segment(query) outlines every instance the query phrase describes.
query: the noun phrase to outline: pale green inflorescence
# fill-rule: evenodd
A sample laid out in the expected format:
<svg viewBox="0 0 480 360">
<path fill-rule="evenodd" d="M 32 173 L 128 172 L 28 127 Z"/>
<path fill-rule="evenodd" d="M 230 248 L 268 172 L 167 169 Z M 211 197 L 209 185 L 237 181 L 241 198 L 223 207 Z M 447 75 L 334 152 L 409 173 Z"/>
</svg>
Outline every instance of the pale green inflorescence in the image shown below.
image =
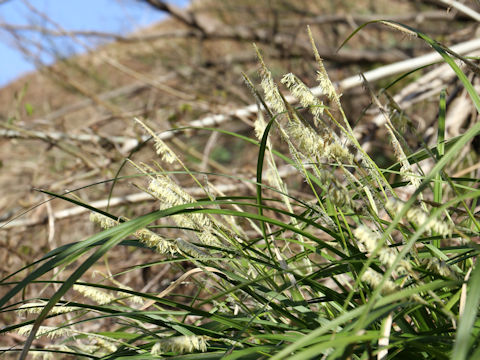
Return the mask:
<svg viewBox="0 0 480 360">
<path fill-rule="evenodd" d="M 41 302 L 27 303 L 22 305 L 17 309 L 17 313 L 21 316 L 28 314 L 37 314 L 41 312 L 47 303 L 48 302 Z M 62 305 L 56 304 L 49 312 L 49 314 L 62 314 L 82 310 L 82 308 L 78 307 Z"/>
<path fill-rule="evenodd" d="M 181 336 L 166 338 L 159 341 L 152 347 L 151 352 L 152 355 L 161 355 L 167 352 L 190 353 L 194 351 L 206 352 L 208 344 L 207 340 L 208 338 L 204 336 L 188 335 L 190 336 Z"/>
<path fill-rule="evenodd" d="M 352 154 L 345 145 L 341 145 L 339 142 L 335 142 L 328 145 L 328 151 L 329 157 L 341 163 L 347 164 L 351 164 L 353 160 L 353 156 Z"/>
<path fill-rule="evenodd" d="M 325 141 L 312 129 L 303 125 L 297 121 L 290 121 L 286 129 L 289 136 L 295 140 L 295 144 L 299 152 L 303 155 L 308 157 L 313 156 L 319 156 L 319 157 L 327 155 L 325 151 L 326 147 Z"/>
<path fill-rule="evenodd" d="M 115 352 L 118 348 L 116 344 L 111 339 L 99 334 L 91 333 L 86 333 L 74 330 L 64 327 L 44 326 L 40 326 L 36 333 L 36 337 L 46 336 L 51 339 L 55 339 L 61 337 L 69 337 L 77 335 L 86 336 L 87 340 L 95 342 L 95 346 L 84 344 L 78 344 L 76 345 L 90 353 L 98 353 L 99 349 L 107 350 L 105 354 Z M 29 336 L 34 325 L 26 325 L 17 329 L 17 334 L 24 336 Z M 61 345 L 52 345 L 51 349 L 62 350 Z M 65 351 L 72 351 L 67 347 L 63 349 Z"/>
<path fill-rule="evenodd" d="M 159 235 L 147 229 L 140 229 L 135 232 L 134 235 L 136 237 L 143 243 L 149 247 L 154 248 L 158 253 L 163 254 L 172 254 L 175 252 L 175 248 L 172 243 Z"/>
<path fill-rule="evenodd" d="M 352 164 L 353 157 L 346 144 L 341 144 L 338 135 L 319 118 L 323 114 L 325 106 L 310 90 L 305 84 L 294 75 L 290 73 L 284 76 L 281 81 L 301 103 L 305 107 L 309 108 L 314 117 L 314 122 L 322 128 L 318 130 L 305 124 L 293 113 L 293 119 L 290 118 L 285 129 L 280 125 L 281 134 L 287 142 L 292 154 L 298 163 L 312 160 L 327 159 L 342 164 Z M 317 164 L 315 173 L 326 186 L 329 197 L 335 205 L 343 206 L 351 203 L 351 198 L 346 189 L 330 171 L 323 169 L 323 165 Z M 272 76 L 259 54 L 261 66 L 261 83 L 268 104 L 278 113 L 286 111 L 286 107 L 277 87 L 273 80 Z M 335 92 L 333 85 L 326 74 L 319 74 L 326 89 L 327 96 L 338 102 L 338 96 Z M 263 119 L 259 118 L 256 123 L 256 133 L 258 137 L 263 133 L 264 125 Z"/>
<path fill-rule="evenodd" d="M 118 347 L 112 339 L 105 336 L 93 333 L 86 333 L 65 328 L 59 328 L 47 326 L 41 326 L 37 332 L 36 337 L 47 336 L 52 339 L 63 337 L 69 337 L 77 335 L 80 336 L 85 337 L 86 341 L 90 342 L 94 342 L 94 346 L 85 342 L 77 342 L 74 347 L 70 347 L 63 344 L 49 344 L 45 346 L 45 349 L 65 352 L 70 353 L 76 348 L 80 349 L 85 353 L 90 354 L 94 354 L 98 356 L 104 356 L 112 353 L 118 350 Z M 32 355 L 34 359 L 40 358 L 44 360 L 56 359 L 53 352 L 39 352 Z M 26 325 L 16 330 L 21 336 L 28 336 L 31 332 L 33 325 Z"/>
<path fill-rule="evenodd" d="M 369 257 L 373 253 L 379 244 L 380 240 L 380 236 L 365 225 L 360 225 L 355 229 L 353 233 L 356 238 L 365 246 L 366 251 Z M 377 255 L 380 262 L 383 265 L 387 268 L 391 268 L 392 267 L 398 253 L 394 250 L 383 244 L 378 251 Z M 411 266 L 409 262 L 402 259 L 393 272 L 395 274 L 403 274 L 407 273 L 411 271 Z"/>
<path fill-rule="evenodd" d="M 46 360 L 55 360 L 55 352 L 36 351 L 32 354 L 32 359 L 35 360 L 39 359 Z M 72 350 L 71 348 L 65 345 L 64 345 L 49 344 L 45 346 L 45 350 L 54 350 L 64 352 L 71 352 Z"/>
<path fill-rule="evenodd" d="M 430 259 L 426 259 L 422 262 L 426 265 L 426 269 L 432 270 L 433 271 L 439 275 L 444 277 L 456 279 L 458 278 L 457 274 L 453 271 L 451 266 L 444 261 L 437 258 L 428 258 Z"/>
<path fill-rule="evenodd" d="M 287 73 L 289 74 L 284 75 L 281 81 L 300 102 L 300 104 L 306 108 L 309 108 L 314 116 L 319 116 L 323 114 L 324 109 L 324 105 L 311 91 L 302 81 L 292 73 Z"/>
<path fill-rule="evenodd" d="M 254 123 L 254 131 L 257 138 L 257 139 L 261 140 L 263 136 L 264 132 L 266 128 L 266 123 L 261 115 L 260 116 L 261 113 L 258 114 L 257 119 Z"/>
<path fill-rule="evenodd" d="M 338 136 L 321 122 L 317 121 L 322 126 L 321 135 L 311 127 L 306 125 L 297 118 L 290 120 L 286 128 L 286 133 L 288 136 L 290 150 L 299 163 L 304 159 L 318 159 L 323 158 L 328 160 L 332 159 L 337 162 L 350 164 L 353 160 L 353 156 L 345 146 L 340 145 Z M 330 199 L 335 205 L 342 206 L 351 204 L 351 198 L 347 190 L 331 172 L 330 170 L 326 170 L 323 165 L 319 164 L 315 168 L 315 174 L 325 185 Z M 299 79 L 292 74 L 287 74 L 282 80 L 292 92 L 301 102 L 303 106 L 309 107 L 316 119 L 323 110 L 322 104 Z"/>
<path fill-rule="evenodd" d="M 320 86 L 325 94 L 328 98 L 334 101 L 339 105 L 340 105 L 339 97 L 333 84 L 329 78 L 327 73 L 325 69 L 323 68 L 324 71 L 317 70 L 317 76 L 316 80 L 319 82 Z"/>
<path fill-rule="evenodd" d="M 107 354 L 110 353 L 116 352 L 118 348 L 116 344 L 113 342 L 106 339 L 102 336 L 98 337 L 98 336 L 94 338 L 95 340 L 95 345 L 101 349 L 102 349 L 106 350 Z M 97 353 L 98 351 L 100 349 L 97 349 Z"/>
<path fill-rule="evenodd" d="M 94 287 L 76 284 L 73 287 L 74 290 L 80 293 L 84 296 L 94 301 L 100 305 L 105 305 L 111 303 L 116 300 L 115 296 Z"/>
<path fill-rule="evenodd" d="M 111 281 L 121 289 L 123 289 L 116 292 L 118 297 L 122 297 L 126 298 L 129 302 L 136 304 L 143 304 L 144 302 L 143 298 L 139 296 L 130 294 L 130 293 L 121 290 L 133 291 L 134 290 L 130 287 L 119 282 L 119 281 L 115 280 L 112 276 L 109 280 Z"/>
<path fill-rule="evenodd" d="M 272 109 L 278 114 L 282 113 L 286 111 L 286 107 L 282 98 L 279 90 L 276 84 L 270 71 L 266 66 L 262 58 L 258 49 L 256 48 L 261 67 L 260 71 L 261 81 L 261 86 L 263 90 L 265 95 L 265 99 L 268 107 Z"/>
<path fill-rule="evenodd" d="M 119 222 L 111 218 L 101 214 L 95 212 L 91 212 L 90 215 L 90 221 L 101 226 L 104 229 L 108 229 L 118 225 Z"/>
<path fill-rule="evenodd" d="M 345 145 L 341 145 L 339 138 L 320 118 L 324 110 L 324 105 L 299 78 L 290 73 L 284 76 L 281 81 L 300 102 L 302 106 L 308 108 L 314 117 L 315 123 L 322 128 L 318 131 L 322 133 L 321 134 L 299 121 L 290 121 L 287 130 L 288 134 L 294 139 L 300 152 L 306 157 L 315 156 L 330 159 L 346 164 L 350 164 L 353 160 L 353 156 Z"/>
<path fill-rule="evenodd" d="M 440 235 L 445 237 L 449 237 L 453 234 L 454 227 L 451 223 L 437 219 L 428 220 L 429 214 L 423 210 L 417 207 L 412 206 L 408 209 L 405 215 L 405 219 L 416 224 L 419 226 L 426 225 L 426 230 Z M 390 198 L 385 205 L 386 209 L 390 211 L 395 214 L 400 213 L 404 205 L 405 205 L 402 201 Z"/>
<path fill-rule="evenodd" d="M 169 241 L 157 234 L 147 229 L 139 229 L 132 234 L 141 242 L 150 247 L 154 249 L 161 254 L 173 254 L 175 250 L 173 243 Z M 104 229 L 108 229 L 118 225 L 119 222 L 114 220 L 113 219 L 93 211 L 90 215 L 90 221 L 99 225 Z"/>
<path fill-rule="evenodd" d="M 173 163 L 177 158 L 176 154 L 168 147 L 162 139 L 142 121 L 138 118 L 134 118 L 135 121 L 139 124 L 153 137 L 155 144 L 155 149 L 157 154 L 161 156 L 164 161 L 168 163 Z"/>
<path fill-rule="evenodd" d="M 412 167 L 409 162 L 406 155 L 392 128 L 389 124 L 386 124 L 386 127 L 390 135 L 392 144 L 393 145 L 394 153 L 397 159 L 402 165 L 400 169 L 400 173 L 402 177 L 406 180 L 410 181 L 411 184 L 417 189 L 420 185 L 421 181 L 419 176 L 413 171 Z"/>
<path fill-rule="evenodd" d="M 340 144 L 338 138 L 333 132 L 327 131 L 321 136 L 314 130 L 298 121 L 290 121 L 286 129 L 288 135 L 292 138 L 297 149 L 303 156 L 308 158 L 313 157 L 331 159 L 337 162 L 345 164 L 351 164 L 353 160 L 353 156 L 346 146 Z"/>
<path fill-rule="evenodd" d="M 330 79 L 326 70 L 322 59 L 319 53 L 316 45 L 314 39 L 313 35 L 309 26 L 307 28 L 310 41 L 318 67 L 317 74 L 317 80 L 324 93 L 329 99 L 333 101 L 341 108 L 340 100 L 340 96 L 337 92 L 333 84 Z"/>
<path fill-rule="evenodd" d="M 158 177 L 151 180 L 148 188 L 155 197 L 161 201 L 160 209 L 167 209 L 171 207 L 196 202 L 196 200 L 170 179 L 166 177 Z M 201 232 L 198 235 L 199 240 L 204 244 L 209 245 L 218 245 L 219 243 L 218 239 L 213 234 L 214 224 L 212 220 L 203 214 L 194 212 L 195 213 L 173 215 L 174 221 L 180 226 L 188 228 L 192 228 Z"/>
<path fill-rule="evenodd" d="M 364 273 L 362 276 L 362 281 L 370 285 L 374 289 L 379 287 L 382 279 L 382 275 L 374 270 L 370 268 L 368 268 Z M 394 282 L 390 280 L 386 280 L 383 284 L 381 290 L 382 293 L 389 294 L 394 292 L 398 290 L 397 286 Z"/>
<path fill-rule="evenodd" d="M 267 76 L 262 77 L 261 84 L 264 91 L 266 101 L 268 106 L 273 109 L 277 113 L 281 113 L 287 110 L 286 109 L 279 92 L 278 88 L 274 82 L 269 71 Z"/>
<path fill-rule="evenodd" d="M 49 326 L 40 326 L 36 334 L 36 337 L 46 336 L 52 339 L 65 336 L 71 336 L 76 333 L 67 328 L 60 328 Z M 17 329 L 17 334 L 24 336 L 29 336 L 32 330 L 33 325 L 26 325 Z"/>
</svg>

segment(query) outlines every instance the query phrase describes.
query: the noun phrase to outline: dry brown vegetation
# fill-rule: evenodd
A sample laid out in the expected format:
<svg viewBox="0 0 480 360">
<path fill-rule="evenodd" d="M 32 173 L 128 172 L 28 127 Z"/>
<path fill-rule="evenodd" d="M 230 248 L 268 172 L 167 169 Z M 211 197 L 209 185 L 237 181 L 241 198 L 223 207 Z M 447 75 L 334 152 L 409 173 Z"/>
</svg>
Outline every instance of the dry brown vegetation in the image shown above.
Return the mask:
<svg viewBox="0 0 480 360">
<path fill-rule="evenodd" d="M 201 124 L 200 120 L 213 114 L 225 114 L 221 128 L 250 136 L 255 113 L 232 117 L 232 112 L 254 102 L 249 89 L 245 86 L 242 73 L 257 80 L 258 63 L 252 43 L 257 43 L 275 76 L 292 70 L 308 85 L 315 86 L 313 57 L 306 33 L 306 25 L 310 25 L 332 80 L 338 81 L 368 70 L 422 55 L 431 51 L 424 43 L 379 24 L 371 24 L 338 52 L 337 48 L 348 35 L 364 22 L 375 19 L 393 19 L 416 28 L 450 46 L 472 39 L 478 30 L 477 24 L 471 17 L 445 5 L 440 1 L 341 1 L 197 0 L 186 10 L 171 8 L 162 1 L 151 0 L 152 11 L 165 11 L 170 16 L 167 20 L 126 37 L 121 37 L 86 54 L 60 60 L 54 66 L 40 66 L 38 70 L 0 89 L 0 218 L 0 278 L 60 245 L 80 240 L 94 231 L 86 212 L 76 214 L 72 204 L 59 200 L 44 202 L 48 197 L 34 189 L 46 189 L 58 194 L 116 177 L 136 174 L 136 169 L 121 165 L 127 156 L 138 162 L 156 159 L 151 144 L 143 142 L 146 138 L 143 130 L 134 124 L 133 117 L 141 117 L 156 131 Z M 447 119 L 447 132 L 454 136 L 473 120 L 471 106 L 454 77 L 444 72 L 427 81 L 429 88 L 420 88 L 423 74 L 419 72 L 389 90 L 407 116 L 412 113 L 411 124 L 426 135 L 422 140 L 412 135 L 410 146 L 415 149 L 421 141 L 429 142 L 429 127 L 436 117 L 438 94 L 442 88 L 448 86 L 449 102 L 455 110 Z M 168 134 L 168 144 L 180 154 L 192 170 L 246 177 L 254 177 L 257 154 L 245 150 L 242 143 L 215 133 L 192 129 Z M 389 163 L 391 154 L 385 148 L 383 131 L 378 124 L 378 108 L 370 106 L 371 96 L 360 86 L 343 91 L 342 100 L 360 140 L 371 153 L 376 153 Z M 89 204 L 108 199 L 110 190 L 116 202 L 110 210 L 117 215 L 131 217 L 156 209 L 156 204 L 132 184 L 143 185 L 141 179 L 127 178 L 115 182 L 109 181 L 75 191 L 75 195 Z M 153 273 L 149 270 L 132 272 L 122 281 L 150 291 L 160 291 L 183 271 L 173 268 Z M 129 265 L 153 260 L 150 252 L 130 252 L 125 248 L 109 256 L 110 271 L 117 272 Z M 255 193 L 253 188 L 210 174 L 207 181 L 231 193 Z M 21 42 L 25 34 L 21 29 L 5 28 Z M 85 34 L 69 33 L 71 37 L 81 42 Z M 371 85 L 377 89 L 389 82 L 385 79 Z M 107 264 L 99 264 L 96 269 L 108 274 Z M 20 339 L 3 337 L 9 346 Z M 179 175 L 178 180 L 188 187 L 193 185 Z M 64 35 L 65 30 L 57 29 L 51 36 Z M 110 34 L 95 34 L 101 38 Z M 426 68 L 423 75 L 433 70 Z M 34 111 L 30 114 L 25 104 Z"/>
</svg>

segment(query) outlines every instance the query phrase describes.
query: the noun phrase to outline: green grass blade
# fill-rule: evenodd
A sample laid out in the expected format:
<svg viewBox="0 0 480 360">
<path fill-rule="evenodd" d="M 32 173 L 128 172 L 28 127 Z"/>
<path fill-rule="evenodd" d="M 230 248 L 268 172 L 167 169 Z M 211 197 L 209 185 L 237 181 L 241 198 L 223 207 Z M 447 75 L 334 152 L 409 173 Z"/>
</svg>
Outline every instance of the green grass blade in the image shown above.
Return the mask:
<svg viewBox="0 0 480 360">
<path fill-rule="evenodd" d="M 469 281 L 467 289 L 467 298 L 464 312 L 461 316 L 459 322 L 454 345 L 451 357 L 452 360 L 460 360 L 471 359 L 468 355 L 470 350 L 472 337 L 472 329 L 476 321 L 480 303 L 480 266 L 476 266 Z"/>
</svg>

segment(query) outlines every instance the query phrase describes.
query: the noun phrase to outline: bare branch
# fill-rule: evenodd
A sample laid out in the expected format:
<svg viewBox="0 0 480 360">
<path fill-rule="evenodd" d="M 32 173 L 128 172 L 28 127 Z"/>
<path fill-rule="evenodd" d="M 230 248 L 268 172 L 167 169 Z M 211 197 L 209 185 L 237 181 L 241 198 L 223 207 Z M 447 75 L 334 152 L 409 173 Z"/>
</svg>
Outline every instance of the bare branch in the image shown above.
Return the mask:
<svg viewBox="0 0 480 360">
<path fill-rule="evenodd" d="M 364 73 L 363 75 L 368 82 L 374 82 L 390 76 L 406 72 L 430 64 L 440 61 L 442 58 L 436 51 L 428 54 L 381 67 Z M 217 126 L 234 118 L 243 118 L 255 115 L 260 110 L 256 104 L 252 104 L 247 106 L 233 110 L 226 114 L 220 114 L 212 115 L 190 122 L 190 126 L 195 127 L 204 127 Z M 467 54 L 480 49 L 480 39 L 473 40 L 458 44 L 451 47 L 452 50 L 459 54 Z M 356 75 L 337 82 L 338 87 L 341 92 L 363 85 L 362 76 Z M 311 88 L 312 93 L 316 96 L 324 95 L 321 86 Z M 159 135 L 162 141 L 174 136 L 174 132 L 169 131 Z M 290 95 L 284 98 L 290 103 L 294 103 L 296 99 Z M 138 143 L 131 142 L 132 150 Z"/>
<path fill-rule="evenodd" d="M 0 132 L 0 136 L 7 137 L 21 137 L 25 138 L 32 137 L 51 141 L 59 139 L 69 139 L 77 141 L 98 142 L 103 139 L 110 142 L 124 145 L 123 151 L 128 152 L 135 147 L 146 138 L 136 139 L 119 136 L 103 137 L 96 135 L 85 134 L 77 135 L 69 135 L 64 133 L 56 132 L 45 134 L 45 133 L 28 130 L 28 133 L 22 133 L 19 131 L 5 130 Z M 364 73 L 364 76 L 368 82 L 374 82 L 387 77 L 409 71 L 441 60 L 440 56 L 436 51 L 428 54 L 384 66 Z M 225 114 L 210 115 L 190 122 L 189 126 L 194 127 L 204 127 L 217 126 L 234 118 L 244 118 L 249 117 L 257 113 L 259 109 L 255 103 L 244 107 L 235 109 Z M 462 55 L 467 54 L 480 49 L 480 39 L 476 39 L 452 46 L 451 50 Z M 341 92 L 363 85 L 362 77 L 356 75 L 344 79 L 338 82 L 337 85 Z M 168 131 L 157 135 L 163 140 L 167 140 L 174 136 L 175 131 Z M 311 89 L 314 95 L 320 96 L 324 93 L 320 87 L 315 87 Z M 286 96 L 286 100 L 292 103 L 296 101 L 292 96 Z"/>
<path fill-rule="evenodd" d="M 304 25 L 308 24 L 313 25 L 335 24 L 340 23 L 349 24 L 349 18 L 357 23 L 363 23 L 380 19 L 402 22 L 415 22 L 420 24 L 424 21 L 447 21 L 455 18 L 455 14 L 454 14 L 436 10 L 438 11 L 430 11 L 415 13 L 393 15 L 389 14 L 352 14 L 347 16 L 342 14 L 330 14 L 313 17 L 305 18 L 293 21 L 287 19 L 282 22 L 282 26 L 297 26 L 300 24 Z"/>
<path fill-rule="evenodd" d="M 149 193 L 140 192 L 142 193 L 131 194 L 114 198 L 101 200 L 90 203 L 91 206 L 97 208 L 106 208 L 108 204 L 111 207 L 127 204 L 138 203 L 148 201 L 156 201 Z M 9 229 L 17 227 L 38 225 L 46 222 L 48 218 L 47 215 L 38 218 L 22 219 L 18 219 L 11 221 L 0 223 L 0 229 Z M 52 219 L 56 220 L 60 220 L 86 213 L 90 211 L 89 209 L 78 206 L 74 207 L 52 213 Z M 220 184 L 215 186 L 219 191 L 226 192 L 236 191 L 246 186 L 240 183 L 241 184 Z M 197 187 L 192 188 L 185 188 L 186 191 L 193 196 L 199 196 L 204 195 L 204 191 Z"/>
<path fill-rule="evenodd" d="M 194 13 L 184 10 L 160 0 L 143 0 L 148 4 L 157 9 L 168 13 L 174 18 L 180 21 L 188 26 L 199 30 L 202 34 L 206 34 L 205 30 L 197 21 L 195 17 Z"/>
</svg>

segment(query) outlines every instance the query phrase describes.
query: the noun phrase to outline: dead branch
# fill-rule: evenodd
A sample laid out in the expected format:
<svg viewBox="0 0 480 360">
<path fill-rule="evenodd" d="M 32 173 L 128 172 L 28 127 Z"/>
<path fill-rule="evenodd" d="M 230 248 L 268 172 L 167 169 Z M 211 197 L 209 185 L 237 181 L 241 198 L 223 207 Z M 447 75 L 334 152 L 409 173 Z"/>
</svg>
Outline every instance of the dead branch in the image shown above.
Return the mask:
<svg viewBox="0 0 480 360">
<path fill-rule="evenodd" d="M 0 23 L 0 27 L 11 32 L 16 32 L 22 30 L 36 31 L 45 35 L 70 37 L 81 36 L 92 36 L 105 37 L 123 42 L 152 41 L 160 39 L 185 38 L 199 37 L 210 40 L 229 40 L 260 43 L 272 45 L 272 38 L 267 32 L 248 28 L 244 26 L 227 29 L 222 27 L 200 33 L 188 30 L 189 31 L 180 30 L 172 32 L 165 32 L 140 36 L 135 35 L 124 37 L 118 35 L 105 33 L 93 32 L 54 30 L 37 26 L 25 26 L 4 24 Z M 365 63 L 390 63 L 405 59 L 407 57 L 400 51 L 393 52 L 390 50 L 381 51 L 361 50 L 354 50 L 344 49 L 341 55 L 336 53 L 336 48 L 324 48 L 319 49 L 320 56 L 325 60 L 334 62 L 338 64 Z M 105 55 L 101 55 L 103 60 L 107 63 L 121 71 L 154 87 L 180 98 L 185 99 L 186 95 L 175 90 L 157 81 L 153 81 L 147 77 L 134 72 Z M 310 50 L 310 44 L 306 41 L 299 41 L 297 40 L 294 45 L 302 51 L 300 52 L 289 49 L 288 53 L 290 57 L 295 57 L 304 56 L 313 57 Z M 273 40 L 273 44 L 278 48 L 284 48 L 291 43 L 291 35 L 287 34 L 277 33 Z"/>
<path fill-rule="evenodd" d="M 387 77 L 410 71 L 417 68 L 440 61 L 441 57 L 436 51 L 416 58 L 384 66 L 364 73 L 363 75 L 368 82 L 374 82 Z M 242 118 L 254 116 L 260 110 L 256 104 L 252 104 L 247 106 L 233 110 L 225 114 L 220 114 L 212 115 L 190 122 L 190 127 L 214 127 L 219 125 L 234 118 Z M 451 49 L 457 53 L 464 55 L 476 50 L 480 49 L 480 39 L 476 39 L 452 46 Z M 355 75 L 340 81 L 336 84 L 341 92 L 363 85 L 362 76 Z M 166 140 L 170 138 L 174 135 L 173 131 L 164 132 L 159 135 L 161 139 Z M 316 96 L 323 95 L 322 87 L 318 86 L 311 89 L 312 93 Z M 133 140 L 130 145 L 130 149 L 124 147 L 124 151 L 129 151 L 139 144 Z M 286 96 L 286 100 L 292 104 L 297 100 L 291 96 Z"/>
<path fill-rule="evenodd" d="M 91 206 L 97 208 L 106 208 L 108 204 L 112 207 L 149 201 L 156 201 L 149 193 L 142 192 L 113 198 L 109 199 L 101 200 L 90 203 Z M 17 219 L 0 223 L 0 229 L 9 229 L 17 227 L 27 227 L 42 224 L 48 220 L 48 216 L 46 215 L 37 218 L 25 219 Z M 91 210 L 78 206 L 55 212 L 51 216 L 51 220 L 60 220 L 86 213 Z M 215 188 L 222 192 L 226 192 L 226 193 L 239 190 L 247 185 L 242 184 L 220 184 L 215 186 Z M 195 188 L 187 188 L 184 190 L 193 196 L 198 196 L 205 195 L 204 191 L 197 187 Z"/>
<path fill-rule="evenodd" d="M 0 28 L 8 32 L 33 32 L 54 37 L 68 37 L 72 35 L 76 37 L 91 37 L 126 43 L 139 42 L 154 41 L 162 39 L 181 38 L 187 38 L 199 36 L 198 32 L 191 30 L 180 30 L 156 32 L 140 35 L 134 34 L 122 35 L 114 33 L 95 31 L 73 30 L 69 30 L 68 34 L 63 31 L 56 30 L 36 25 L 11 24 L 3 22 L 0 22 Z"/>
<path fill-rule="evenodd" d="M 455 73 L 447 63 L 442 65 L 430 71 L 415 81 L 405 87 L 392 98 L 402 110 L 406 110 L 415 104 L 438 95 L 447 84 L 453 81 L 456 77 Z M 449 107 L 446 118 L 446 133 L 450 136 L 456 136 L 460 134 L 460 129 L 470 115 L 471 103 L 467 96 L 457 96 L 452 102 Z M 379 113 L 372 122 L 378 127 L 382 126 L 386 120 Z M 430 126 L 425 135 L 428 136 L 435 131 Z M 478 56 L 478 51 L 469 55 Z"/>
<path fill-rule="evenodd" d="M 186 100 L 191 100 L 195 98 L 190 95 L 186 94 L 167 85 L 146 76 L 120 63 L 118 60 L 100 52 L 96 54 L 103 62 L 131 77 L 138 81 L 141 81 L 160 91 L 165 92 L 173 96 Z M 53 67 L 47 67 L 43 68 L 48 72 L 52 72 L 78 91 L 110 111 L 114 114 L 121 114 L 121 111 L 117 111 L 116 107 L 111 104 L 100 99 L 97 95 L 92 93 L 78 82 L 74 80 L 68 80 L 68 76 L 60 72 Z M 36 8 L 27 1 L 24 1 L 25 5 L 35 14 L 56 28 L 58 33 L 68 37 L 81 46 L 90 51 L 92 50 L 90 46 L 76 37 L 74 33 L 65 29 L 58 23 L 54 21 L 47 15 Z M 168 5 L 166 6 L 173 9 L 171 10 L 175 12 L 175 7 Z M 9 31 L 13 35 L 18 36 L 17 32 Z"/>
<path fill-rule="evenodd" d="M 22 137 L 30 139 L 36 139 L 41 140 L 52 146 L 55 146 L 66 153 L 81 160 L 86 166 L 92 169 L 98 168 L 99 164 L 95 160 L 91 159 L 86 156 L 78 149 L 74 146 L 65 144 L 63 140 L 55 140 L 49 137 L 49 135 L 44 133 L 40 132 L 33 131 L 21 128 L 6 123 L 2 123 L 0 126 L 7 128 L 3 132 L 11 137 L 15 137 L 14 135 L 18 135 L 17 137 Z"/>
<path fill-rule="evenodd" d="M 455 14 L 447 13 L 444 11 L 424 11 L 426 12 L 393 15 L 389 14 L 352 14 L 347 16 L 342 14 L 332 14 L 316 16 L 293 21 L 285 20 L 282 23 L 283 26 L 298 26 L 298 24 L 307 25 L 307 24 L 314 25 L 337 24 L 339 23 L 348 24 L 350 19 L 357 23 L 364 23 L 380 19 L 390 20 L 404 23 L 407 22 L 413 22 L 420 24 L 425 21 L 447 21 L 455 19 Z"/>
<path fill-rule="evenodd" d="M 166 12 L 174 18 L 185 24 L 190 27 L 199 30 L 203 34 L 205 34 L 205 30 L 203 26 L 200 26 L 196 18 L 194 13 L 187 10 L 183 10 L 173 5 L 167 3 L 161 0 L 144 0 L 146 3 L 159 10 Z"/>
<path fill-rule="evenodd" d="M 381 67 L 364 73 L 365 78 L 369 82 L 374 82 L 390 76 L 406 72 L 430 64 L 440 61 L 441 57 L 436 51 L 428 54 Z M 145 138 L 136 139 L 120 136 L 102 137 L 98 135 L 85 134 L 73 135 L 58 132 L 48 133 L 49 134 L 29 130 L 29 136 L 44 139 L 68 139 L 87 142 L 98 142 L 103 139 L 113 143 L 124 145 L 123 151 L 128 152 L 147 139 Z M 190 122 L 189 126 L 194 127 L 214 127 L 219 125 L 234 118 L 248 118 L 257 113 L 259 109 L 255 103 L 244 107 L 235 109 L 223 114 L 210 115 Z M 452 46 L 451 49 L 457 53 L 464 55 L 476 50 L 480 49 L 480 39 L 476 39 Z M 362 77 L 355 75 L 342 80 L 337 83 L 340 93 L 362 85 Z M 5 130 L 0 132 L 0 136 L 9 137 L 20 137 L 27 138 L 29 137 L 14 130 Z M 158 135 L 163 140 L 169 139 L 176 133 L 173 131 L 167 131 Z M 311 89 L 315 96 L 320 96 L 324 94 L 320 86 Z M 297 100 L 290 96 L 286 96 L 287 101 L 293 103 Z"/>
<path fill-rule="evenodd" d="M 80 142 L 95 143 L 99 143 L 103 141 L 106 141 L 110 143 L 122 145 L 126 143 L 131 142 L 134 138 L 122 136 L 103 136 L 91 134 L 69 134 L 61 132 L 44 132 L 32 130 L 27 130 L 23 129 L 19 130 L 1 129 L 0 132 L 0 137 L 14 139 L 37 139 L 45 141 L 51 144 L 54 142 L 62 140 L 68 140 Z M 150 137 L 143 135 L 137 141 L 141 142 L 145 141 Z"/>
<path fill-rule="evenodd" d="M 84 108 L 96 104 L 91 98 L 87 98 L 73 104 L 65 106 L 46 115 L 40 118 L 33 120 L 33 122 L 49 122 L 73 112 L 78 111 Z M 97 96 L 101 101 L 106 101 L 117 97 L 129 95 L 150 87 L 150 85 L 143 82 L 135 82 L 101 94 Z M 154 80 L 157 82 L 162 82 L 167 81 L 175 77 L 174 72 L 169 74 L 163 75 Z"/>
<path fill-rule="evenodd" d="M 150 194 L 143 192 L 140 193 L 131 194 L 108 199 L 101 200 L 90 203 L 91 206 L 97 208 L 105 208 L 108 206 L 113 207 L 127 204 L 131 204 L 148 201 L 156 201 Z M 32 226 L 42 224 L 47 221 L 47 216 L 43 216 L 35 219 L 16 219 L 8 221 L 0 222 L 0 229 L 9 229 L 17 227 Z M 252 178 L 242 183 L 232 184 L 209 184 L 209 186 L 222 196 L 226 193 L 237 191 L 245 188 L 249 188 L 256 180 L 256 178 Z M 59 211 L 50 215 L 53 220 L 59 220 L 78 215 L 88 212 L 89 210 L 85 208 L 77 206 L 75 207 Z M 284 165 L 279 168 L 279 175 L 283 178 L 297 172 L 295 167 L 288 165 Z M 205 195 L 205 190 L 197 187 L 183 189 L 192 196 L 200 196 Z M 312 165 L 305 164 L 306 169 Z"/>
<path fill-rule="evenodd" d="M 36 32 L 45 35 L 57 37 L 64 37 L 68 36 L 63 32 L 59 31 L 36 25 L 12 24 L 0 22 L 0 26 L 3 30 L 19 32 L 18 31 Z M 126 37 L 118 34 L 105 32 L 93 31 L 72 30 L 70 33 L 76 36 L 88 37 L 103 38 L 110 40 L 122 41 L 123 42 L 129 41 L 133 41 L 134 37 Z"/>
<path fill-rule="evenodd" d="M 450 12 L 440 11 L 425 11 L 425 12 L 395 15 L 387 14 L 354 14 L 350 15 L 334 14 L 323 15 L 298 19 L 294 21 L 286 19 L 281 22 L 283 27 L 306 25 L 348 24 L 352 21 L 356 23 L 363 23 L 380 19 L 384 19 L 399 22 L 421 24 L 426 21 L 447 21 L 455 19 L 455 14 Z M 69 30 L 68 33 L 77 37 L 93 37 L 128 43 L 135 42 L 145 42 L 163 39 L 182 38 L 198 37 L 199 33 L 190 29 L 184 30 L 154 32 L 140 35 L 134 33 L 125 36 L 114 33 L 96 31 L 74 30 Z M 64 31 L 60 31 L 36 25 L 11 24 L 0 21 L 0 28 L 9 31 L 26 31 L 37 32 L 46 35 L 57 37 L 64 37 L 69 36 Z M 231 33 L 242 33 L 241 29 L 251 29 L 262 27 L 263 23 L 258 22 L 244 27 L 238 27 Z M 212 36 L 216 33 L 221 33 L 218 28 L 210 31 L 208 36 Z M 249 30 L 247 32 L 253 32 Z"/>
</svg>

